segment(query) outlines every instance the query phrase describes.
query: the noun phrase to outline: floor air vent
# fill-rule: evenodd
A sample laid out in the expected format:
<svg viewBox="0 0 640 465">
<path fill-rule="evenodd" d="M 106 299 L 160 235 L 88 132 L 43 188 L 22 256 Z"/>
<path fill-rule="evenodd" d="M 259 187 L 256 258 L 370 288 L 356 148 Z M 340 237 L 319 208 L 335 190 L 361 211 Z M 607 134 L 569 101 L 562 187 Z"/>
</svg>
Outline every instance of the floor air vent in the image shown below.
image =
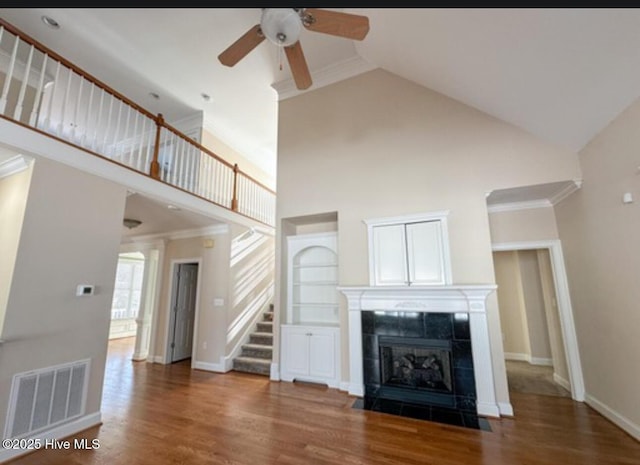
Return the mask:
<svg viewBox="0 0 640 465">
<path fill-rule="evenodd" d="M 80 416 L 84 415 L 88 378 L 89 380 L 90 359 L 79 361 L 33 371 L 16 374 L 13 378 L 5 438 L 11 438 L 24 437 Z"/>
</svg>

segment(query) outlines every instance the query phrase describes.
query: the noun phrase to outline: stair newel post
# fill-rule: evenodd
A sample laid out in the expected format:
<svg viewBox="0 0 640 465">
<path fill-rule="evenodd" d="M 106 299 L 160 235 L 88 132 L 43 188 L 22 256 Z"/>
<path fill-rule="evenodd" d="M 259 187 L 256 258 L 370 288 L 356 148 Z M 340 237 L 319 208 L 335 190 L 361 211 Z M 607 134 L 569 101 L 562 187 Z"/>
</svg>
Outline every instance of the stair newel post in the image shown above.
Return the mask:
<svg viewBox="0 0 640 465">
<path fill-rule="evenodd" d="M 156 121 L 156 134 L 153 154 L 153 158 L 150 165 L 150 176 L 155 179 L 160 179 L 160 167 L 158 159 L 159 155 L 160 141 L 161 135 L 161 131 L 164 124 L 164 119 L 162 114 L 158 114 Z"/>
<path fill-rule="evenodd" d="M 238 164 L 234 164 L 233 171 L 233 194 L 231 207 L 232 211 L 237 211 L 238 209 L 237 187 L 238 171 Z"/>
</svg>

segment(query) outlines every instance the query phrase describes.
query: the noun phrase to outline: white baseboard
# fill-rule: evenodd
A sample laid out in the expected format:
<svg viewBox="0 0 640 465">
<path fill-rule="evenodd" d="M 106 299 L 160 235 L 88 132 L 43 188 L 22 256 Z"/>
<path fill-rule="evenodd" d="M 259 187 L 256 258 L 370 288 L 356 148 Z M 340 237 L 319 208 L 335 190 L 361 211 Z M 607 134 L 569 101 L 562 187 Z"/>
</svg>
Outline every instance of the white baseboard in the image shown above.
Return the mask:
<svg viewBox="0 0 640 465">
<path fill-rule="evenodd" d="M 348 392 L 349 391 L 350 383 L 348 382 L 341 382 L 339 383 L 339 387 L 338 389 L 342 391 Z"/>
<path fill-rule="evenodd" d="M 571 392 L 571 387 L 569 382 L 565 379 L 560 376 L 556 373 L 554 371 L 553 376 L 553 381 L 558 384 L 564 388 L 568 391 Z"/>
<path fill-rule="evenodd" d="M 359 397 L 363 397 L 364 395 L 364 385 L 360 384 L 349 383 L 348 392 L 348 394 Z"/>
<path fill-rule="evenodd" d="M 531 357 L 529 363 L 533 365 L 546 366 L 553 366 L 553 362 L 551 358 L 547 358 Z"/>
<path fill-rule="evenodd" d="M 214 372 L 223 373 L 225 372 L 224 368 L 224 364 L 218 363 L 219 364 L 203 362 L 195 361 L 192 366 L 192 368 L 205 371 L 209 371 Z"/>
<path fill-rule="evenodd" d="M 275 381 L 280 381 L 279 363 L 271 363 L 270 368 L 270 380 Z"/>
<path fill-rule="evenodd" d="M 483 402 L 477 402 L 476 406 L 478 415 L 482 416 L 486 416 L 499 418 L 501 413 L 499 408 L 497 404 L 493 403 Z"/>
<path fill-rule="evenodd" d="M 59 426 L 47 431 L 41 432 L 25 439 L 39 439 L 43 445 L 48 440 L 59 440 L 75 434 L 87 429 L 102 424 L 101 412 L 95 412 L 95 413 L 84 416 L 65 424 Z M 32 452 L 34 450 L 21 449 L 17 450 L 0 448 L 0 464 L 4 462 L 22 455 Z"/>
<path fill-rule="evenodd" d="M 506 360 L 519 361 L 524 361 L 529 362 L 531 357 L 527 354 L 523 353 L 516 353 L 506 352 L 505 351 L 504 356 Z"/>
<path fill-rule="evenodd" d="M 513 409 L 512 405 L 510 403 L 502 402 L 498 402 L 498 408 L 501 416 L 507 416 L 512 417 L 514 416 Z"/>
<path fill-rule="evenodd" d="M 150 358 L 148 359 L 154 363 L 165 364 L 165 360 L 164 359 L 162 356 L 156 356 L 158 355 L 149 357 Z"/>
<path fill-rule="evenodd" d="M 532 357 L 528 354 L 524 353 L 515 353 L 505 352 L 504 356 L 506 360 L 519 361 L 524 361 L 534 365 L 553 366 L 553 362 L 551 358 Z"/>
<path fill-rule="evenodd" d="M 585 402 L 595 410 L 626 432 L 638 441 L 640 441 L 640 427 L 625 417 L 592 396 L 586 393 L 585 396 Z"/>
</svg>

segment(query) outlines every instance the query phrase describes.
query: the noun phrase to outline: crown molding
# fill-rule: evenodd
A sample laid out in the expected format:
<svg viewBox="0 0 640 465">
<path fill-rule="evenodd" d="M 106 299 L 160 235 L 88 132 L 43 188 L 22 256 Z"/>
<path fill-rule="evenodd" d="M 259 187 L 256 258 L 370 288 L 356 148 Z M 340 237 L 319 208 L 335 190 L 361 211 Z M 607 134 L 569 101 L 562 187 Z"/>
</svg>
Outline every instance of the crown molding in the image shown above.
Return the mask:
<svg viewBox="0 0 640 465">
<path fill-rule="evenodd" d="M 573 182 L 569 184 L 563 189 L 554 195 L 549 199 L 550 203 L 554 206 L 562 201 L 576 191 L 581 188 L 582 184 L 582 180 L 581 179 L 577 180 L 573 180 Z"/>
<path fill-rule="evenodd" d="M 488 205 L 488 212 L 490 213 L 525 210 L 527 209 L 548 208 L 553 207 L 582 187 L 582 180 L 576 179 L 569 183 L 562 189 L 546 199 L 540 199 L 528 201 L 504 203 Z"/>
<path fill-rule="evenodd" d="M 320 69 L 313 72 L 313 84 L 308 90 L 298 90 L 293 79 L 293 78 L 274 83 L 270 86 L 277 92 L 279 101 L 287 99 L 311 90 L 317 89 L 337 82 L 375 69 L 377 66 L 370 63 L 365 60 L 359 54 Z"/>
<path fill-rule="evenodd" d="M 28 168 L 31 159 L 19 154 L 8 159 L 0 163 L 0 179 L 7 177 L 20 172 Z"/>
<path fill-rule="evenodd" d="M 529 209 L 549 208 L 554 205 L 547 199 L 536 200 L 519 202 L 504 203 L 500 204 L 488 205 L 488 212 L 491 213 L 526 210 Z"/>
<path fill-rule="evenodd" d="M 132 243 L 149 243 L 160 240 L 170 240 L 187 239 L 196 237 L 200 237 L 208 235 L 214 235 L 225 234 L 229 232 L 229 227 L 227 223 L 203 228 L 199 228 L 184 230 L 173 231 L 160 233 L 132 236 L 123 238 L 122 245 Z"/>
</svg>

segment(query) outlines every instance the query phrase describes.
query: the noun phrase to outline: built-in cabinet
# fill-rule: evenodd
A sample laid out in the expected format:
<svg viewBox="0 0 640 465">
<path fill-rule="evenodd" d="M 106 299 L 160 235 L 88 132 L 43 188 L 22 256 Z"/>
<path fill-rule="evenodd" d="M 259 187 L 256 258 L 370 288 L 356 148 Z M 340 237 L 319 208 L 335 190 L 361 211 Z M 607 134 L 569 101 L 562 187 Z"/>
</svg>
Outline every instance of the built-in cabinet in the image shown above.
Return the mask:
<svg viewBox="0 0 640 465">
<path fill-rule="evenodd" d="M 281 325 L 282 361 L 281 379 L 285 381 L 292 381 L 296 380 L 324 383 L 330 387 L 339 388 L 340 349 L 339 338 L 339 327 L 304 326 L 296 325 Z"/>
<path fill-rule="evenodd" d="M 287 236 L 287 306 L 286 321 L 281 326 L 281 379 L 287 381 L 300 380 L 323 383 L 331 387 L 338 387 L 340 359 L 339 312 L 337 234 L 333 232 L 318 233 Z"/>
<path fill-rule="evenodd" d="M 446 226 L 446 213 L 439 212 L 434 214 L 417 215 L 406 217 L 390 218 L 375 220 L 366 220 L 369 232 L 370 282 L 371 286 L 404 286 L 443 285 L 451 282 L 450 275 Z"/>
</svg>

